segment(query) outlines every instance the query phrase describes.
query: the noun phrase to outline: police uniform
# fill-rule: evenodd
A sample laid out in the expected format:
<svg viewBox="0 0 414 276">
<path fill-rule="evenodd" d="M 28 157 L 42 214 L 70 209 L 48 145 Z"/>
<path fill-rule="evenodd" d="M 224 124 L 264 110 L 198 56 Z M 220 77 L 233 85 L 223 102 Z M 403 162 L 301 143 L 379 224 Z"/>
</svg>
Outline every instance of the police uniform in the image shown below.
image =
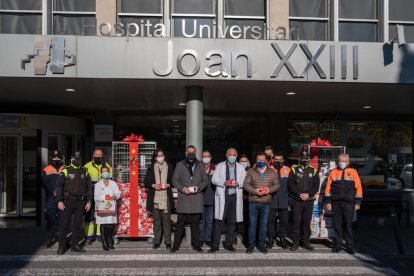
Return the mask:
<svg viewBox="0 0 414 276">
<path fill-rule="evenodd" d="M 55 187 L 57 183 L 59 175 L 65 166 L 60 165 L 56 166 L 51 164 L 44 168 L 42 172 L 41 184 L 45 192 L 46 197 L 45 202 L 44 214 L 46 221 L 47 230 L 48 236 L 48 241 L 46 247 L 49 247 L 56 241 L 59 224 L 59 214 L 57 206 L 57 201 L 55 195 Z"/>
<path fill-rule="evenodd" d="M 85 202 L 91 202 L 92 198 L 92 186 L 90 178 L 85 168 L 75 166 L 72 164 L 63 169 L 59 176 L 56 188 L 56 196 L 58 202 L 63 202 L 66 208 L 61 212 L 59 232 L 59 250 L 65 248 L 67 235 L 69 233 L 69 229 L 72 221 L 72 250 L 79 251 L 80 232 L 85 205 Z M 73 221 L 71 220 L 73 215 Z"/>
<path fill-rule="evenodd" d="M 289 186 L 289 192 L 292 198 L 293 223 L 292 240 L 293 244 L 292 245 L 291 250 L 297 250 L 300 236 L 306 249 L 313 250 L 315 249 L 311 247 L 310 242 L 311 230 L 310 225 L 312 217 L 314 200 L 314 196 L 319 189 L 319 176 L 317 170 L 313 167 L 309 165 L 305 166 L 301 165 L 293 165 L 292 169 L 295 179 Z M 306 201 L 302 201 L 299 195 L 303 193 L 307 193 L 309 197 Z"/>
<path fill-rule="evenodd" d="M 343 238 L 346 242 L 346 248 L 349 252 L 353 252 L 352 248 L 353 244 L 352 223 L 355 204 L 360 205 L 362 200 L 363 192 L 360 178 L 356 170 L 352 168 L 347 167 L 344 169 L 336 168 L 330 172 L 325 190 L 325 195 L 324 199 L 326 203 L 332 203 L 333 218 L 336 243 L 335 244 L 334 252 L 339 252 Z"/>
<path fill-rule="evenodd" d="M 84 169 L 86 169 L 91 180 L 92 184 L 92 192 L 91 207 L 90 211 L 85 213 L 85 227 L 84 231 L 88 241 L 92 242 L 95 238 L 95 230 L 96 232 L 96 237 L 99 241 L 101 239 L 100 234 L 100 229 L 99 225 L 95 226 L 94 212 L 95 206 L 95 202 L 93 197 L 94 193 L 94 186 L 101 178 L 101 171 L 102 167 L 107 167 L 112 178 L 112 170 L 110 165 L 103 161 L 101 164 L 96 164 L 93 160 L 84 165 Z"/>
</svg>

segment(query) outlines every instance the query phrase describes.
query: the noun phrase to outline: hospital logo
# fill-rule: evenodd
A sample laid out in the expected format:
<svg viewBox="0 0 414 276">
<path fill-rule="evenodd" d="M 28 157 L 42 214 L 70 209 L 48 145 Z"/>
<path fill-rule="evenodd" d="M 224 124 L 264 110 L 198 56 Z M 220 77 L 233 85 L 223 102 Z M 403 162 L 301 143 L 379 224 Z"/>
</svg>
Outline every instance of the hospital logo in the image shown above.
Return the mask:
<svg viewBox="0 0 414 276">
<path fill-rule="evenodd" d="M 40 37 L 36 37 L 34 43 L 34 54 L 28 54 L 26 58 L 21 60 L 21 66 L 22 70 L 25 70 L 26 63 L 31 63 L 31 60 L 34 59 L 34 75 L 45 75 L 49 64 L 51 74 L 64 74 L 64 68 L 68 66 L 72 66 L 76 64 L 76 55 L 70 53 L 69 49 L 65 47 L 65 39 L 62 37 L 58 37 L 42 36 Z"/>
</svg>

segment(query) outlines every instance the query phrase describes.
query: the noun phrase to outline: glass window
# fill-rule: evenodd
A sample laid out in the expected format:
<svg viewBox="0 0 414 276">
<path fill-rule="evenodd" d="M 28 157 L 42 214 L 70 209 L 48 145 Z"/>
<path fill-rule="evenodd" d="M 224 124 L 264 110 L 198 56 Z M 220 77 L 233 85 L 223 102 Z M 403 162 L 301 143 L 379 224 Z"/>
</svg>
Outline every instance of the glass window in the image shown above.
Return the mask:
<svg viewBox="0 0 414 276">
<path fill-rule="evenodd" d="M 174 17 L 173 20 L 174 32 L 174 36 L 179 37 L 184 37 L 184 31 L 186 35 L 192 37 L 207 37 L 209 38 L 214 37 L 215 30 L 214 25 L 214 19 L 210 18 L 196 18 L 178 17 Z"/>
<path fill-rule="evenodd" d="M 96 20 L 94 15 L 83 15 L 60 14 L 54 15 L 53 22 L 53 34 L 60 35 L 96 35 L 96 28 L 95 22 Z"/>
<path fill-rule="evenodd" d="M 414 25 L 404 25 L 404 34 L 406 42 L 410 43 L 414 43 Z M 397 36 L 396 28 L 396 24 L 390 24 L 389 29 L 389 36 L 390 40 Z"/>
<path fill-rule="evenodd" d="M 123 16 L 119 18 L 119 22 L 123 24 L 124 24 L 124 29 L 126 33 L 127 31 L 127 24 L 134 23 L 138 25 L 139 29 L 137 37 L 138 36 L 147 36 L 149 35 L 154 36 L 154 32 L 155 30 L 159 30 L 159 28 L 155 29 L 155 25 L 159 23 L 162 23 L 162 19 L 161 17 L 157 18 L 147 17 L 139 17 Z M 130 27 L 130 33 L 133 33 L 137 31 L 132 27 Z M 157 36 L 161 36 L 160 35 L 157 31 Z M 149 27 L 144 26 L 147 24 Z"/>
<path fill-rule="evenodd" d="M 389 3 L 389 18 L 390 20 L 409 21 L 414 21 L 414 1 L 412 0 L 390 0 Z"/>
<path fill-rule="evenodd" d="M 7 10 L 42 10 L 42 0 L 0 0 L 0 9 Z"/>
<path fill-rule="evenodd" d="M 161 4 L 161 0 L 121 0 L 120 3 L 120 12 L 125 13 L 161 13 L 162 11 Z"/>
<path fill-rule="evenodd" d="M 377 12 L 377 0 L 339 0 L 339 18 L 360 19 L 378 19 Z M 390 1 L 391 2 L 394 0 Z"/>
<path fill-rule="evenodd" d="M 376 42 L 378 38 L 377 31 L 377 23 L 371 23 L 351 22 L 339 22 L 339 40 L 342 41 L 368 42 Z"/>
<path fill-rule="evenodd" d="M 328 22 L 326 21 L 291 20 L 290 20 L 290 38 L 293 40 L 309 40 L 324 41 L 328 40 Z"/>
<path fill-rule="evenodd" d="M 189 14 L 211 14 L 215 13 L 214 1 L 208 0 L 174 0 L 173 11 L 174 13 Z"/>
<path fill-rule="evenodd" d="M 301 17 L 320 17 L 324 18 L 328 17 L 328 7 L 327 0 L 290 0 L 289 3 L 289 14 L 290 16 Z"/>
<path fill-rule="evenodd" d="M 93 12 L 96 10 L 96 1 L 94 0 L 69 0 L 71 1 L 65 0 L 54 0 L 54 10 L 57 11 L 68 11 Z"/>
<path fill-rule="evenodd" d="M 35 14 L 13 13 L 0 13 L 0 33 L 13 34 L 41 34 L 42 30 L 42 18 L 41 14 Z"/>
<path fill-rule="evenodd" d="M 294 163 L 296 162 L 301 145 L 309 143 L 310 140 L 318 138 L 327 139 L 335 146 L 346 146 L 346 151 L 350 156 L 351 166 L 357 169 L 359 173 L 365 189 L 377 189 L 394 190 L 404 188 L 411 188 L 413 183 L 410 173 L 410 167 L 412 170 L 412 143 L 413 135 L 411 122 L 327 122 L 321 123 L 317 121 L 290 121 L 289 126 L 290 160 Z M 330 159 L 335 162 L 336 157 L 322 156 Z M 323 158 L 319 158 L 320 163 Z"/>
<path fill-rule="evenodd" d="M 265 14 L 265 7 L 266 5 L 265 0 L 226 0 L 225 3 L 225 14 L 227 15 L 240 16 L 264 16 Z"/>
<path fill-rule="evenodd" d="M 227 19 L 226 22 L 228 29 L 226 36 L 228 38 L 233 38 L 230 31 L 232 27 L 233 26 L 239 26 L 239 30 L 238 28 L 236 29 L 241 31 L 233 34 L 233 36 L 239 36 L 240 34 L 240 38 L 247 39 L 263 39 L 264 37 L 264 29 L 265 31 L 264 21 L 258 20 L 239 20 Z"/>
</svg>

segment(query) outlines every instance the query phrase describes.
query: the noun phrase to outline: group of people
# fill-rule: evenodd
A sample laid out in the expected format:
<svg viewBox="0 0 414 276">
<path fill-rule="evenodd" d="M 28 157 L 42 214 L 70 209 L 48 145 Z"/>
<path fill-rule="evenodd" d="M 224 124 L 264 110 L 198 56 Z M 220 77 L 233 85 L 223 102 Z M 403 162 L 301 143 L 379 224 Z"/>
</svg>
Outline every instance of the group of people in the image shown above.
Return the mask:
<svg viewBox="0 0 414 276">
<path fill-rule="evenodd" d="M 300 152 L 299 163 L 290 167 L 286 166 L 283 152 L 274 152 L 270 146 L 255 154 L 255 162 L 251 165 L 247 155 L 238 155 L 236 148 L 229 148 L 226 153 L 226 160 L 218 164 L 213 164 L 211 152 L 206 150 L 201 153 L 201 160 L 197 159 L 197 149 L 193 146 L 187 146 L 185 159 L 177 163 L 175 168 L 167 161 L 166 152 L 162 149 L 155 150 L 151 164 L 145 175 L 144 184 L 148 189 L 147 210 L 153 218 L 154 241 L 153 249 L 159 248 L 163 239 L 167 250 L 173 253 L 179 250 L 185 231 L 185 225 L 190 224 L 192 249 L 201 253 L 204 244 L 210 247 L 208 254 L 219 251 L 222 233 L 225 227 L 225 238 L 222 243 L 224 249 L 232 252 L 236 252 L 237 231 L 242 230 L 247 254 L 252 253 L 256 249 L 265 254 L 274 246 L 275 240 L 281 248 L 296 251 L 300 246 L 313 252 L 315 248 L 310 244 L 311 232 L 311 222 L 315 195 L 320 189 L 319 171 L 310 165 L 310 159 L 307 152 Z M 42 182 L 46 192 L 46 215 L 49 238 L 46 244 L 49 248 L 57 239 L 59 243 L 58 254 L 64 254 L 67 247 L 67 236 L 72 225 L 71 250 L 75 252 L 86 252 L 79 243 L 81 239 L 80 229 L 85 215 L 86 246 L 96 239 L 101 240 L 104 250 L 114 249 L 113 232 L 117 222 L 116 211 L 116 201 L 120 196 L 117 183 L 111 180 L 112 174 L 111 167 L 103 159 L 103 152 L 96 149 L 92 160 L 82 167 L 80 152 L 72 154 L 69 166 L 62 166 L 62 157 L 58 151 L 53 152 L 50 165 L 44 169 Z M 338 158 L 338 167 L 331 171 L 326 184 L 324 199 L 326 210 L 333 212 L 335 239 L 332 252 L 337 253 L 343 249 L 350 254 L 354 254 L 352 230 L 352 220 L 354 211 L 360 208 L 362 197 L 362 187 L 357 171 L 349 166 L 349 156 L 341 153 Z M 292 244 L 287 243 L 289 217 L 289 210 L 293 212 Z M 177 216 L 173 241 L 171 215 L 174 210 Z M 173 196 L 173 187 L 177 189 L 178 195 L 176 203 Z M 245 228 L 238 225 L 244 221 Z M 346 243 L 343 248 L 343 239 Z"/>
</svg>

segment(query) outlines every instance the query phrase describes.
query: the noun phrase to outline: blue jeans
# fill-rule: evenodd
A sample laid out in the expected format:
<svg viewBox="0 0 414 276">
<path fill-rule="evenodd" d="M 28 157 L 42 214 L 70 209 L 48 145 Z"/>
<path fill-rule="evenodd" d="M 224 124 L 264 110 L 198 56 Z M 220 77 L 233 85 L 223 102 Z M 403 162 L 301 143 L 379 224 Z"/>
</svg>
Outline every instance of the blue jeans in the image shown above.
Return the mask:
<svg viewBox="0 0 414 276">
<path fill-rule="evenodd" d="M 200 241 L 203 242 L 211 242 L 212 240 L 213 223 L 214 211 L 214 205 L 209 206 L 205 204 L 204 209 L 204 210 L 202 214 L 201 219 L 199 223 L 200 231 Z"/>
<path fill-rule="evenodd" d="M 249 247 L 255 247 L 257 244 L 257 248 L 261 249 L 265 248 L 266 236 L 267 224 L 270 206 L 270 203 L 265 203 L 249 202 L 249 227 L 248 231 L 249 241 L 248 240 Z M 256 245 L 256 234 L 257 224 L 259 224 L 259 233 L 258 237 L 259 239 Z"/>
</svg>

